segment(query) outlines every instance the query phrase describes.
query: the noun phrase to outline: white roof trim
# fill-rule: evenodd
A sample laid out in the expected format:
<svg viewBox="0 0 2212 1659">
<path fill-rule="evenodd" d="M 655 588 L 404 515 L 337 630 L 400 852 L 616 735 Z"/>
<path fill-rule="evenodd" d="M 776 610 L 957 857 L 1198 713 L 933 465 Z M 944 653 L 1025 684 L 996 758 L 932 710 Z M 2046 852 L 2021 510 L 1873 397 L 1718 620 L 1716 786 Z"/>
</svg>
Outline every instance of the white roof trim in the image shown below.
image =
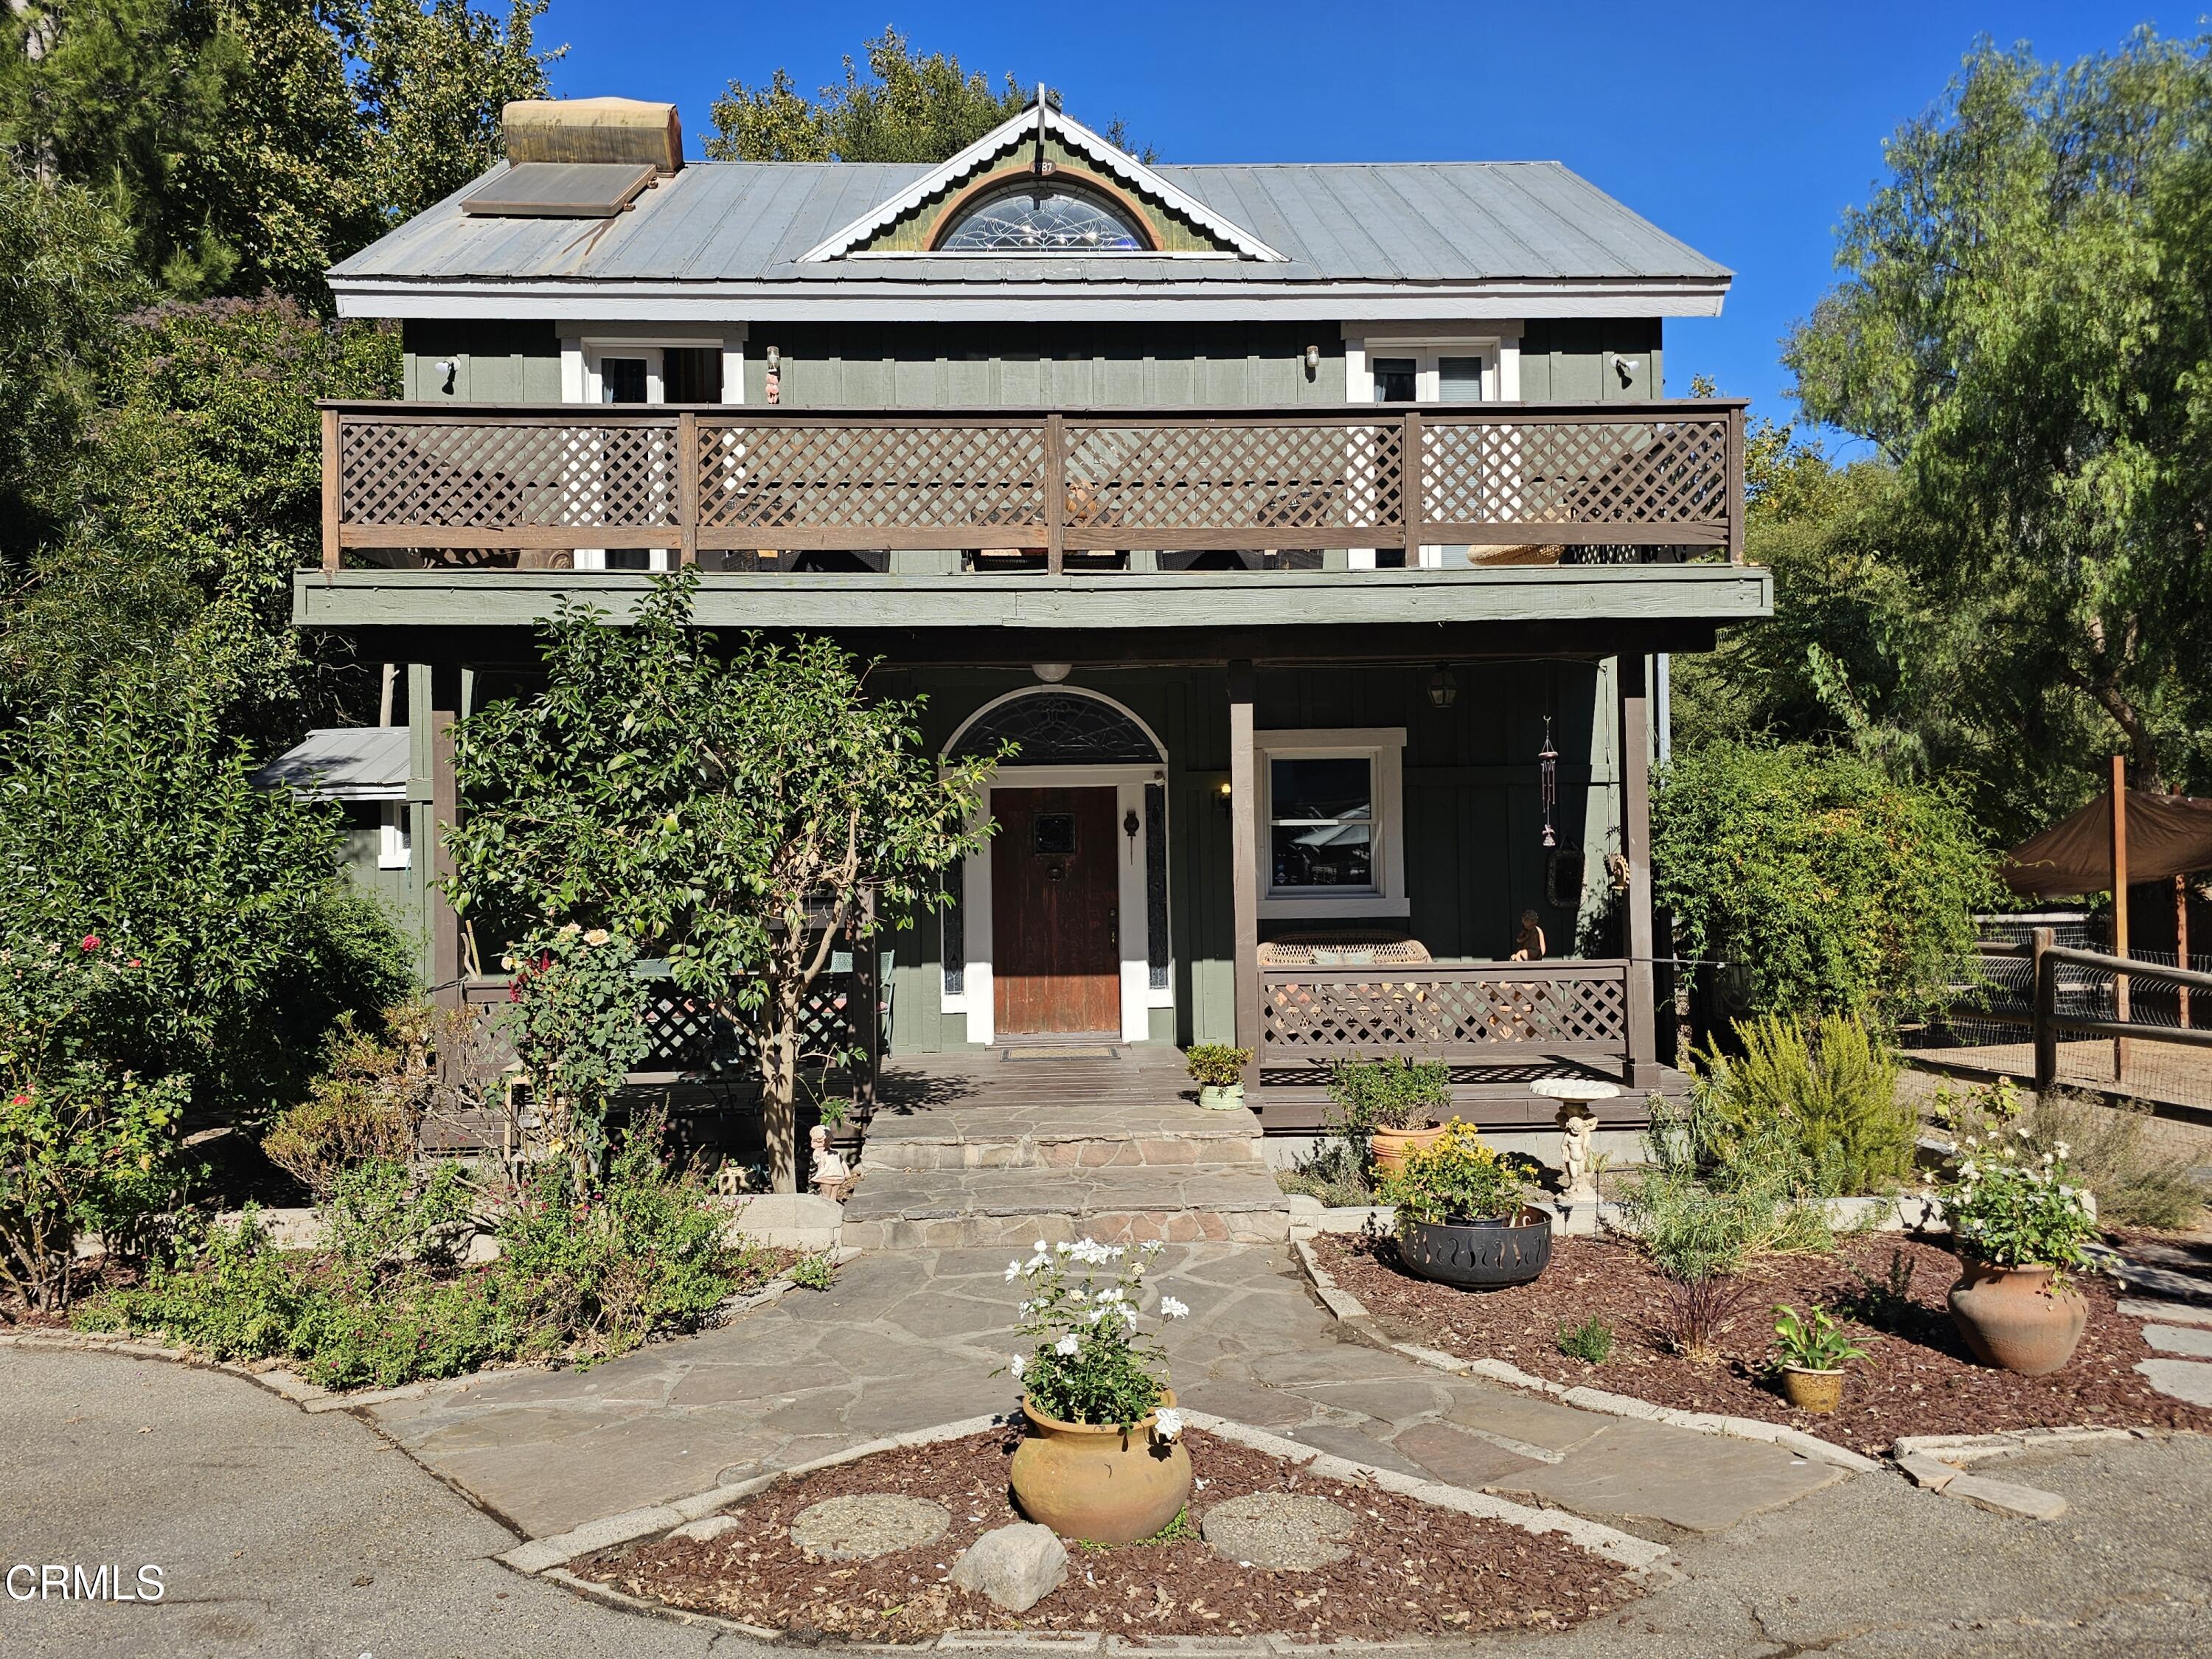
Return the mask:
<svg viewBox="0 0 2212 1659">
<path fill-rule="evenodd" d="M 1286 257 L 1221 216 L 1076 120 L 1046 105 L 1031 105 L 859 219 L 849 223 L 799 257 L 798 264 L 817 263 L 840 258 L 854 252 L 856 246 L 1000 152 L 1017 145 L 1040 126 L 1060 137 L 1069 148 L 1083 153 L 1140 192 L 1155 197 L 1176 212 L 1230 243 L 1242 256 L 1263 262 L 1287 263 Z"/>
<path fill-rule="evenodd" d="M 1474 283 L 1289 283 L 1222 278 L 1109 285 L 1073 282 L 933 283 L 890 281 L 672 282 L 559 279 L 341 279 L 332 283 L 341 317 L 510 319 L 525 314 L 560 322 L 750 324 L 866 318 L 872 321 L 1236 320 L 1259 315 L 1337 323 L 1345 319 L 1432 323 L 1545 318 L 1721 316 L 1729 279 L 1499 279 Z"/>
</svg>

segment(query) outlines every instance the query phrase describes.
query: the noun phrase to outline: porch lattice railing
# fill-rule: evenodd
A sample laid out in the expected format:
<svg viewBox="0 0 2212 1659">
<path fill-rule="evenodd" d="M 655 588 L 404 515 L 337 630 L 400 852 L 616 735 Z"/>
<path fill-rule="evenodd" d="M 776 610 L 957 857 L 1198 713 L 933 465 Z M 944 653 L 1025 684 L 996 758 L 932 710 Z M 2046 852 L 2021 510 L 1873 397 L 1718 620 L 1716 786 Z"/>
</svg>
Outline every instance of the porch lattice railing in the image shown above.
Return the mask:
<svg viewBox="0 0 2212 1659">
<path fill-rule="evenodd" d="M 1707 550 L 1741 557 L 1742 404 L 1705 398 L 1670 402 L 1058 412 L 830 411 L 772 408 L 441 405 L 346 403 L 324 405 L 324 563 L 334 571 L 347 550 L 414 550 L 449 564 L 505 561 L 558 568 L 578 549 L 664 549 L 689 562 L 702 553 L 789 556 L 811 550 L 1033 550 L 1055 573 L 1066 553 L 1467 546 Z"/>
<path fill-rule="evenodd" d="M 1400 969 L 1310 968 L 1263 971 L 1260 1064 L 1263 1068 L 1316 1065 L 1355 1054 L 1377 1059 L 1393 1054 L 1455 1060 L 1499 1060 L 1534 1054 L 1619 1058 L 1627 1045 L 1628 963 L 1622 960 L 1576 960 Z"/>
</svg>

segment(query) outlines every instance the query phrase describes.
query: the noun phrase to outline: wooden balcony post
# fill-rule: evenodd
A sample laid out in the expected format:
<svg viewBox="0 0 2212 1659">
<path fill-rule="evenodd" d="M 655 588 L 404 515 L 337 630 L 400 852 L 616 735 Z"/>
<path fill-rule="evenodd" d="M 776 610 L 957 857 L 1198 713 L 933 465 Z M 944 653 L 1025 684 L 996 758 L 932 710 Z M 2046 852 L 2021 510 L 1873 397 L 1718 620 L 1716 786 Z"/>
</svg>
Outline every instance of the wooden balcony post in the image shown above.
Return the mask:
<svg viewBox="0 0 2212 1659">
<path fill-rule="evenodd" d="M 326 574 L 337 573 L 341 566 L 340 517 L 342 506 L 339 411 L 327 407 L 320 411 L 321 441 L 321 483 L 322 567 Z"/>
<path fill-rule="evenodd" d="M 1745 553 L 1745 410 L 1740 407 L 1730 410 L 1728 418 L 1727 466 L 1728 516 L 1728 561 L 1732 566 L 1743 564 Z"/>
<path fill-rule="evenodd" d="M 459 664 L 447 659 L 432 665 L 428 720 L 432 769 L 431 867 L 434 881 L 446 882 L 454 874 L 453 857 L 444 842 L 444 830 L 459 821 L 459 799 L 455 771 L 453 726 L 460 714 L 462 672 Z M 442 891 L 433 887 L 429 902 L 433 994 L 441 1006 L 459 1006 L 463 1000 L 464 958 L 460 919 Z"/>
<path fill-rule="evenodd" d="M 678 413 L 677 435 L 678 498 L 678 513 L 680 532 L 679 565 L 688 567 L 697 564 L 698 550 L 701 457 L 696 413 L 687 410 Z"/>
<path fill-rule="evenodd" d="M 1645 659 L 1640 653 L 1624 652 L 1617 656 L 1619 756 L 1622 848 L 1630 870 L 1625 901 L 1627 969 L 1627 1044 L 1624 1082 L 1631 1087 L 1646 1087 L 1657 1081 L 1650 818 L 1649 706 Z"/>
<path fill-rule="evenodd" d="M 2054 1087 L 2057 1067 L 2057 1034 L 2052 1020 L 2057 1012 L 2056 963 L 2046 956 L 2055 943 L 2055 929 L 2045 925 L 2032 929 L 2030 950 L 2031 975 L 2031 1026 L 2033 1054 L 2033 1077 L 2034 1088 L 2039 1095 Z"/>
<path fill-rule="evenodd" d="M 853 1017 L 860 1054 L 855 1069 L 852 1103 L 856 1116 L 864 1118 L 874 1111 L 882 1050 L 882 1004 L 879 979 L 880 959 L 875 931 L 876 893 L 872 888 L 864 890 L 860 902 L 859 921 L 853 941 Z"/>
<path fill-rule="evenodd" d="M 1065 444 L 1064 418 L 1058 411 L 1046 414 L 1043 439 L 1044 507 L 1046 520 L 1048 572 L 1056 577 L 1063 574 L 1066 509 L 1066 459 Z"/>
<path fill-rule="evenodd" d="M 1422 415 L 1409 411 L 1404 416 L 1401 517 L 1405 536 L 1403 564 L 1408 568 L 1417 568 L 1421 562 L 1420 547 L 1424 540 L 1424 441 Z"/>
<path fill-rule="evenodd" d="M 1231 875 L 1235 1045 L 1253 1051 L 1244 1075 L 1248 1097 L 1256 1107 L 1262 1031 L 1257 908 L 1260 852 L 1257 820 L 1256 753 L 1255 744 L 1255 672 L 1249 660 L 1231 663 L 1228 678 L 1231 769 Z"/>
</svg>

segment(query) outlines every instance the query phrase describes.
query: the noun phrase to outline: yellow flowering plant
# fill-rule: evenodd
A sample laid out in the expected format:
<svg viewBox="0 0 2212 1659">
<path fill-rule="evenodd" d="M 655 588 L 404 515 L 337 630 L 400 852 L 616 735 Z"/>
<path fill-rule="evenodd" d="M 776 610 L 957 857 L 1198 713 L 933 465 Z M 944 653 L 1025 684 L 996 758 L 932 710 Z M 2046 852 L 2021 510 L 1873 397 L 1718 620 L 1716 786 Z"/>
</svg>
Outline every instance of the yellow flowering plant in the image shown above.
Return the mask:
<svg viewBox="0 0 2212 1659">
<path fill-rule="evenodd" d="M 1395 1207 L 1399 1221 L 1433 1224 L 1509 1218 L 1517 1213 L 1525 1200 L 1528 1182 L 1522 1162 L 1485 1143 L 1473 1127 L 1455 1117 L 1433 1144 L 1407 1151 L 1399 1168 L 1384 1174 L 1378 1196 Z"/>
</svg>

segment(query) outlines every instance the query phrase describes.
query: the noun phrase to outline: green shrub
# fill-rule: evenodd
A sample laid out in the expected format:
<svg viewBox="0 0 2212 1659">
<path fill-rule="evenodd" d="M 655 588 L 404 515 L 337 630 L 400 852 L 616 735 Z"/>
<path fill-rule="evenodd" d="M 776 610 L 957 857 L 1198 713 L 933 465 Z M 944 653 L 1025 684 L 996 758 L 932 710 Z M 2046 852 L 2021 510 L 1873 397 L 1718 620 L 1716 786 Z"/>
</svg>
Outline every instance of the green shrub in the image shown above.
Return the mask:
<svg viewBox="0 0 2212 1659">
<path fill-rule="evenodd" d="M 372 1159 L 339 1172 L 325 1216 L 328 1237 L 319 1252 L 277 1252 L 251 1212 L 237 1226 L 212 1226 L 176 1267 L 155 1268 L 143 1287 L 112 1293 L 87 1306 L 82 1322 L 99 1328 L 155 1330 L 215 1358 L 285 1358 L 323 1387 L 390 1386 L 515 1360 L 554 1359 L 585 1365 L 629 1351 L 657 1334 L 696 1329 L 729 1294 L 763 1275 L 764 1257 L 726 1242 L 726 1218 L 696 1176 L 665 1170 L 657 1157 L 657 1125 L 623 1140 L 599 1189 L 579 1193 L 566 1164 L 550 1159 L 533 1172 L 517 1206 L 500 1223 L 501 1255 L 483 1266 L 463 1266 L 459 1249 L 478 1228 L 482 1196 L 458 1166 L 447 1164 L 418 1178 L 394 1161 Z"/>
<path fill-rule="evenodd" d="M 1593 1316 L 1577 1325 L 1562 1321 L 1556 1334 L 1556 1343 L 1559 1352 L 1569 1357 L 1582 1359 L 1593 1365 L 1602 1364 L 1610 1354 L 1614 1335 L 1611 1327 Z"/>
<path fill-rule="evenodd" d="M 317 1200 L 330 1197 L 343 1170 L 370 1159 L 404 1160 L 411 1154 L 414 1133 L 407 1103 L 413 1091 L 404 1052 L 355 1029 L 350 1014 L 342 1017 L 332 1040 L 330 1067 L 311 1085 L 308 1098 L 281 1113 L 262 1139 L 262 1150 L 272 1163 L 298 1181 Z"/>
<path fill-rule="evenodd" d="M 2191 1175 L 2197 1159 L 2191 1153 L 2162 1149 L 2153 1144 L 2147 1111 L 2105 1104 L 2091 1098 L 2054 1091 L 2042 1097 L 2027 1115 L 2027 1125 L 2037 1152 L 2068 1146 L 2074 1178 L 2096 1195 L 2099 1219 L 2107 1224 L 2179 1231 L 2194 1226 L 2204 1209 L 2205 1192 Z"/>
<path fill-rule="evenodd" d="M 1773 1121 L 1750 1124 L 1729 1135 L 1713 1131 L 1700 1102 L 1693 1098 L 1687 1115 L 1671 1115 L 1655 1099 L 1647 1141 L 1650 1166 L 1621 1185 L 1622 1227 L 1668 1277 L 1689 1284 L 1734 1273 L 1750 1259 L 1763 1255 L 1833 1248 L 1815 1170 L 1794 1138 Z"/>
<path fill-rule="evenodd" d="M 1330 1207 L 1364 1207 L 1376 1202 L 1368 1174 L 1365 1146 L 1334 1134 L 1321 1140 L 1309 1156 L 1292 1169 L 1276 1171 L 1278 1188 L 1285 1194 L 1310 1195 Z"/>
<path fill-rule="evenodd" d="M 1721 741 L 1681 754 L 1659 779 L 1653 802 L 1654 901 L 1674 917 L 1676 949 L 1686 957 L 1723 961 L 1744 975 L 1752 1012 L 1786 1014 L 1854 1012 L 1883 1022 L 1947 1007 L 1972 959 L 1976 933 L 1972 915 L 1998 899 L 1991 860 L 1962 804 L 1943 787 L 1899 783 L 1863 758 L 1809 744 L 1765 747 Z"/>
<path fill-rule="evenodd" d="M 1893 1191 L 1911 1172 L 1919 1123 L 1911 1106 L 1898 1098 L 1896 1062 L 1881 1041 L 1856 1015 L 1834 1014 L 1814 1021 L 1766 1016 L 1735 1027 L 1744 1052 L 1739 1058 L 1713 1051 L 1692 1056 L 1698 1081 L 1699 1132 L 1706 1152 L 1732 1158 L 1747 1133 L 1771 1126 L 1792 1140 L 1810 1165 L 1820 1189 L 1826 1195 Z"/>
<path fill-rule="evenodd" d="M 1839 1370 L 1846 1362 L 1867 1358 L 1867 1347 L 1852 1340 L 1832 1313 L 1815 1305 L 1802 1316 L 1790 1304 L 1776 1304 L 1772 1310 L 1777 1316 L 1773 1347 L 1778 1365 L 1812 1370 Z"/>
<path fill-rule="evenodd" d="M 1403 1129 L 1441 1121 L 1451 1105 L 1449 1066 L 1441 1060 L 1415 1061 L 1397 1055 L 1380 1061 L 1343 1058 L 1332 1063 L 1328 1087 L 1334 1125 L 1340 1135 L 1363 1142 L 1376 1128 Z"/>
<path fill-rule="evenodd" d="M 804 1255 L 787 1270 L 790 1282 L 801 1288 L 824 1291 L 830 1289 L 835 1281 L 836 1265 L 833 1257 L 827 1251 Z"/>
<path fill-rule="evenodd" d="M 1243 1082 L 1243 1069 L 1252 1060 L 1252 1049 L 1222 1044 L 1194 1044 L 1186 1052 L 1187 1071 L 1192 1080 L 1204 1086 L 1229 1088 Z"/>
</svg>

